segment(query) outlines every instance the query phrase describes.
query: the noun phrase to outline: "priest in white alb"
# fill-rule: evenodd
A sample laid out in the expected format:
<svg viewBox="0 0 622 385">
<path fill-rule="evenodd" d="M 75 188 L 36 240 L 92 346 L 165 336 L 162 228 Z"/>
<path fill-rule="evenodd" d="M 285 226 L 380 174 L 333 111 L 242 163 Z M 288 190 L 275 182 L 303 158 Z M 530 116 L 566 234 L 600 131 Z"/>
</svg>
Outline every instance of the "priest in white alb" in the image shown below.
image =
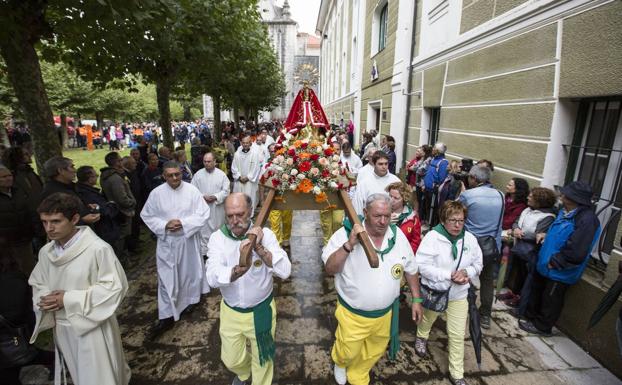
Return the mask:
<svg viewBox="0 0 622 385">
<path fill-rule="evenodd" d="M 193 185 L 182 181 L 180 165 L 174 161 L 167 161 L 163 166 L 163 177 L 166 182 L 152 190 L 141 213 L 141 217 L 146 225 L 157 237 L 156 255 L 158 278 L 158 310 L 159 322 L 149 331 L 148 340 L 153 339 L 174 326 L 174 321 L 178 321 L 182 312 L 190 313 L 200 301 L 201 295 L 210 292 L 204 273 L 204 263 L 201 254 L 201 231 L 208 221 L 210 210 L 201 193 Z"/>
<path fill-rule="evenodd" d="M 53 329 L 56 353 L 55 385 L 60 385 L 62 378 L 66 378 L 65 367 L 69 370 L 74 385 L 128 385 L 130 378 L 130 370 L 125 360 L 119 328 L 115 313 L 129 288 L 124 271 L 111 246 L 102 240 L 88 226 L 76 226 L 80 218 L 79 210 L 82 204 L 76 196 L 63 193 L 54 193 L 44 200 L 37 209 L 50 242 L 41 248 L 38 261 L 28 281 L 33 289 L 33 302 L 36 306 L 36 325 L 30 342 L 34 343 L 39 333 L 48 329 Z"/>
<path fill-rule="evenodd" d="M 250 135 L 245 135 L 241 141 L 241 145 L 236 152 L 234 156 L 231 168 L 233 179 L 234 179 L 233 192 L 241 192 L 246 194 L 252 198 L 252 208 L 253 212 L 257 204 L 258 184 L 262 168 L 262 164 L 265 157 L 263 151 L 257 151 L 251 148 L 252 142 Z"/>
<path fill-rule="evenodd" d="M 230 189 L 230 182 L 226 174 L 221 170 L 216 167 L 216 160 L 213 153 L 209 152 L 204 155 L 203 161 L 204 168 L 195 173 L 192 179 L 191 184 L 199 190 L 210 209 L 209 218 L 206 225 L 201 229 L 201 255 L 206 255 L 209 238 L 211 234 L 219 229 L 225 222 L 224 200 L 229 195 Z"/>
</svg>

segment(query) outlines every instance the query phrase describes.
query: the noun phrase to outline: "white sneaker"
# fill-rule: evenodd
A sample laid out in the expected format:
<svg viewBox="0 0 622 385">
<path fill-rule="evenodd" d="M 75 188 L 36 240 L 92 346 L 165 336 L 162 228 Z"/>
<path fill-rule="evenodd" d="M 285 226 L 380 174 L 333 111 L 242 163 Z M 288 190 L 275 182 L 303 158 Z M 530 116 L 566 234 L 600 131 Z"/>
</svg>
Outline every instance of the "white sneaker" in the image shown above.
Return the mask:
<svg viewBox="0 0 622 385">
<path fill-rule="evenodd" d="M 347 383 L 346 368 L 340 367 L 336 364 L 334 366 L 334 377 L 336 382 L 340 385 L 344 385 Z"/>
</svg>

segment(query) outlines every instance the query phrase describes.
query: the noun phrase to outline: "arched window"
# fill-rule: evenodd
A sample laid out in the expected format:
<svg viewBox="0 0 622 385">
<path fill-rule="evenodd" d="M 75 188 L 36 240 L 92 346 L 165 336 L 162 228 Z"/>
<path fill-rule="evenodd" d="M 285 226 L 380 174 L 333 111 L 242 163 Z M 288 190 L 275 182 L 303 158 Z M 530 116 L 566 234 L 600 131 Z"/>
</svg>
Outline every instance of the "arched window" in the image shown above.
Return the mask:
<svg viewBox="0 0 622 385">
<path fill-rule="evenodd" d="M 386 45 L 388 30 L 388 3 L 383 6 L 380 12 L 379 23 L 378 46 L 378 52 L 384 49 Z"/>
</svg>

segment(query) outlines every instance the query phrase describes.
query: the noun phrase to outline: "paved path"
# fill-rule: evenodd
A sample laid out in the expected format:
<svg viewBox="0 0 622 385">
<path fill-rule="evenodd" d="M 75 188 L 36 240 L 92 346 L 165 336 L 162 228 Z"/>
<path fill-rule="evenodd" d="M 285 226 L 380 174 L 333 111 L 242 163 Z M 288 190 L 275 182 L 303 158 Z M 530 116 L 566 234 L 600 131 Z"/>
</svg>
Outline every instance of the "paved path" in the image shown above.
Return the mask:
<svg viewBox="0 0 622 385">
<path fill-rule="evenodd" d="M 200 309 L 183 319 L 172 329 L 154 341 L 145 341 L 144 337 L 149 325 L 157 318 L 156 299 L 156 276 L 154 259 L 149 259 L 128 274 L 131 288 L 128 296 L 119 312 L 119 316 L 127 358 L 132 369 L 132 384 L 139 385 L 229 385 L 233 377 L 220 361 L 220 342 L 218 334 L 220 296 L 217 290 L 204 297 Z M 295 212 L 292 240 L 292 275 L 290 279 L 276 282 L 274 291 L 278 309 L 276 340 L 277 350 L 274 383 L 284 385 L 312 384 L 317 385 L 334 384 L 331 370 L 330 349 L 336 324 L 334 312 L 336 298 L 332 279 L 324 274 L 320 256 L 321 235 L 318 212 Z M 548 384 L 592 384 L 605 385 L 622 383 L 570 340 L 558 332 L 551 338 L 532 337 L 518 329 L 515 319 L 508 313 L 508 309 L 495 305 L 492 329 L 484 332 L 482 369 L 476 367 L 471 343 L 467 338 L 465 352 L 465 371 L 469 384 L 493 385 Z M 438 320 L 430 338 L 430 356 L 424 359 L 415 356 L 413 347 L 416 329 L 409 317 L 410 311 L 402 311 L 400 321 L 402 348 L 395 363 L 382 358 L 372 372 L 372 385 L 450 384 L 447 378 L 447 338 L 442 320 Z M 43 368 L 30 370 L 25 383 L 42 385 L 41 377 Z"/>
</svg>

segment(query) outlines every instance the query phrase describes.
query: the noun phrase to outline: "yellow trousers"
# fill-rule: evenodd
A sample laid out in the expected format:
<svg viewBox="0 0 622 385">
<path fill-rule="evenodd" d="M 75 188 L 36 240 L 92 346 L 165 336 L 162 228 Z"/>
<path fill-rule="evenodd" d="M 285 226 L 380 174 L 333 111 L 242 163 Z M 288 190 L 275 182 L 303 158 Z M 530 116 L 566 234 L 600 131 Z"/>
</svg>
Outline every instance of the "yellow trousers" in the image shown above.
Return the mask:
<svg viewBox="0 0 622 385">
<path fill-rule="evenodd" d="M 326 245 L 331 236 L 342 226 L 342 222 L 344 217 L 344 210 L 320 210 L 320 221 L 323 234 L 323 239 L 324 245 Z"/>
<path fill-rule="evenodd" d="M 467 299 L 448 301 L 448 306 L 445 312 L 447 320 L 447 331 L 449 346 L 449 373 L 455 379 L 460 379 L 464 377 L 464 341 L 468 312 L 468 303 Z M 417 329 L 417 337 L 421 338 L 428 339 L 431 328 L 440 313 L 435 312 L 424 308 L 423 318 Z"/>
<path fill-rule="evenodd" d="M 237 375 L 240 380 L 245 381 L 249 379 L 252 373 L 252 385 L 271 385 L 273 377 L 273 361 L 268 361 L 262 367 L 260 364 L 257 343 L 255 333 L 253 312 L 241 313 L 232 309 L 221 301 L 220 308 L 220 327 L 219 332 L 221 340 L 221 358 L 226 367 L 231 371 Z M 275 334 L 276 320 L 276 309 L 274 299 L 271 304 L 272 312 L 272 326 L 271 333 L 274 339 Z M 247 341 L 250 341 L 251 349 L 250 355 L 247 349 Z"/>
<path fill-rule="evenodd" d="M 367 385 L 370 381 L 369 373 L 377 361 L 382 357 L 386 350 L 390 339 L 391 311 L 379 318 L 367 318 L 354 314 L 338 303 L 335 313 L 338 324 L 335 335 L 336 340 L 333 346 L 331 355 L 334 362 L 339 366 L 347 368 L 347 379 L 350 385 Z"/>
<path fill-rule="evenodd" d="M 289 241 L 291 236 L 292 222 L 292 218 L 293 214 L 292 210 L 271 210 L 269 216 L 270 223 L 271 225 L 271 229 L 274 233 L 279 243 L 281 243 L 284 241 Z"/>
</svg>

